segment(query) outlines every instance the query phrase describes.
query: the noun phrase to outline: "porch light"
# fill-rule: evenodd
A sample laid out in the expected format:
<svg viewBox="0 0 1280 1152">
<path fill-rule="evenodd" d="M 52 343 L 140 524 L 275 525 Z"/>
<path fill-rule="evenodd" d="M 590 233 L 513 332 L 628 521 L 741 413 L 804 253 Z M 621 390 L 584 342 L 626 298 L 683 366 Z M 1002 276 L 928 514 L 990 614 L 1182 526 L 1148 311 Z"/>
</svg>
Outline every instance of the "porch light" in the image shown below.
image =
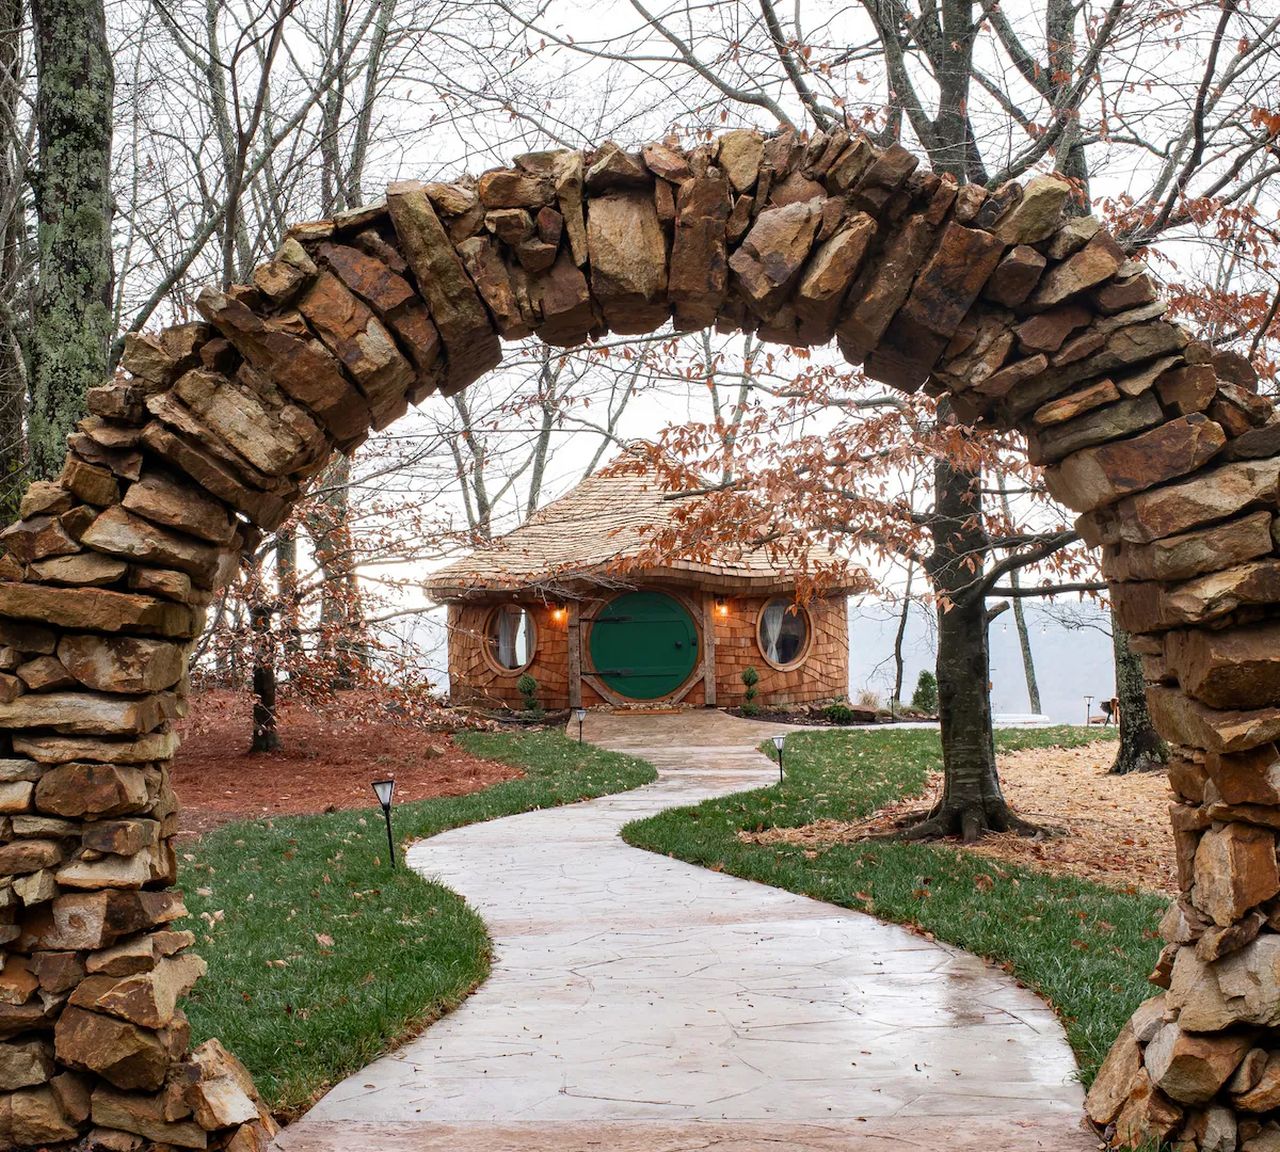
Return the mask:
<svg viewBox="0 0 1280 1152">
<path fill-rule="evenodd" d="M 586 708 L 580 707 L 576 711 L 576 715 L 579 731 L 579 744 L 583 744 L 583 727 L 587 714 Z"/>
<path fill-rule="evenodd" d="M 564 605 L 555 605 L 552 610 L 552 614 L 553 620 L 557 623 L 563 622 L 566 618 L 567 610 Z"/>
<path fill-rule="evenodd" d="M 783 751 L 786 737 L 784 733 L 772 736 L 772 741 L 775 747 L 777 754 L 779 770 L 779 785 L 781 786 L 783 782 Z"/>
<path fill-rule="evenodd" d="M 392 830 L 391 809 L 395 786 L 395 779 L 372 781 L 372 787 L 383 810 L 386 826 L 391 868 L 396 868 L 396 857 Z"/>
<path fill-rule="evenodd" d="M 728 604 L 725 598 L 719 596 L 715 601 L 715 609 L 718 616 L 727 616 L 728 612 Z"/>
</svg>

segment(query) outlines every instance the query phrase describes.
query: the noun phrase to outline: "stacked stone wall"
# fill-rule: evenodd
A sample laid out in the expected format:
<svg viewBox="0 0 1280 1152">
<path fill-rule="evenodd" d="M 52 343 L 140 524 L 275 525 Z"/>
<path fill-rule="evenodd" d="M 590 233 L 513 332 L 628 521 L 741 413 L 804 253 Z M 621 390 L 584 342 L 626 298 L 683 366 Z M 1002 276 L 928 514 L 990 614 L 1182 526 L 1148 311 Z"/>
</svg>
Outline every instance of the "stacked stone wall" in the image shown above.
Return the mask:
<svg viewBox="0 0 1280 1152">
<path fill-rule="evenodd" d="M 199 296 L 200 321 L 129 339 L 118 378 L 92 391 L 58 479 L 31 485 L 0 559 L 0 1103 L 0 1144 L 35 1148 L 89 1138 L 96 1146 L 262 1147 L 271 1129 L 242 1070 L 214 1044 L 190 1052 L 179 997 L 201 973 L 174 884 L 173 722 L 186 706 L 186 662 L 211 600 L 263 532 L 276 528 L 334 451 L 348 451 L 434 392 L 453 393 L 500 363 L 502 341 L 534 334 L 554 345 L 674 326 L 755 332 L 763 340 L 804 346 L 836 341 L 847 359 L 890 386 L 949 394 L 963 417 L 1022 430 L 1053 494 L 1081 514 L 1080 532 L 1100 548 L 1118 614 L 1146 662 L 1153 716 L 1178 753 L 1171 775 L 1182 893 L 1164 921 L 1155 995 L 1125 1028 L 1087 1101 L 1090 1116 L 1122 1144 L 1166 1137 L 1183 1149 L 1267 1151 L 1280 1147 L 1280 746 L 1280 556 L 1277 545 L 1280 421 L 1243 358 L 1208 347 L 1168 320 L 1153 277 L 1090 218 L 1063 219 L 1069 186 L 1053 176 L 987 191 L 919 170 L 914 156 L 843 130 L 809 140 L 736 131 L 688 151 L 666 144 L 527 155 L 472 182 L 392 185 L 384 202 L 297 229 L 248 284 Z"/>
</svg>

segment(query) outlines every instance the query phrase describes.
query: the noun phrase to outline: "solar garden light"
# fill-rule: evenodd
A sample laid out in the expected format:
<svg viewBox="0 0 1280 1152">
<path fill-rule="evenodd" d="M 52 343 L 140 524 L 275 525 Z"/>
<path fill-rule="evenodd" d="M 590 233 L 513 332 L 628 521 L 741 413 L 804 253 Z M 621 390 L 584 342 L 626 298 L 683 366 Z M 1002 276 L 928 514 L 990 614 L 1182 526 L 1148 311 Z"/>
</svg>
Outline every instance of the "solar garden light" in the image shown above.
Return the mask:
<svg viewBox="0 0 1280 1152">
<path fill-rule="evenodd" d="M 396 857 L 392 829 L 391 808 L 395 787 L 395 779 L 386 779 L 372 782 L 372 787 L 383 810 L 386 826 L 391 865 L 394 870 L 396 866 Z"/>
<path fill-rule="evenodd" d="M 586 708 L 580 707 L 576 711 L 576 716 L 579 732 L 579 744 L 583 744 L 583 727 L 587 714 Z"/>
<path fill-rule="evenodd" d="M 1094 698 L 1092 695 L 1085 695 L 1086 707 L 1086 728 L 1089 724 L 1091 715 L 1091 705 Z"/>
<path fill-rule="evenodd" d="M 779 771 L 779 785 L 781 786 L 783 782 L 783 751 L 785 740 L 785 734 L 781 734 L 772 736 L 772 741 L 777 752 Z"/>
</svg>

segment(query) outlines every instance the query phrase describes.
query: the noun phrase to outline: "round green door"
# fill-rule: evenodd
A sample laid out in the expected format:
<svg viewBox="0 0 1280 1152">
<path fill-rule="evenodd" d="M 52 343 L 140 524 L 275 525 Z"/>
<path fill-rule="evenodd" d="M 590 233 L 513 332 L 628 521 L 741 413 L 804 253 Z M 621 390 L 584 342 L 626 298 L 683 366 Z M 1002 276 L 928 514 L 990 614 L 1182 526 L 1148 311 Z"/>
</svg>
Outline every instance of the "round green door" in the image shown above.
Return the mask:
<svg viewBox="0 0 1280 1152">
<path fill-rule="evenodd" d="M 698 639 L 694 621 L 681 603 L 672 597 L 659 592 L 639 591 L 621 594 L 598 611 L 591 625 L 589 643 L 589 671 L 599 677 L 610 689 L 630 699 L 651 700 L 669 695 L 683 685 L 695 668 L 698 657 Z"/>
</svg>

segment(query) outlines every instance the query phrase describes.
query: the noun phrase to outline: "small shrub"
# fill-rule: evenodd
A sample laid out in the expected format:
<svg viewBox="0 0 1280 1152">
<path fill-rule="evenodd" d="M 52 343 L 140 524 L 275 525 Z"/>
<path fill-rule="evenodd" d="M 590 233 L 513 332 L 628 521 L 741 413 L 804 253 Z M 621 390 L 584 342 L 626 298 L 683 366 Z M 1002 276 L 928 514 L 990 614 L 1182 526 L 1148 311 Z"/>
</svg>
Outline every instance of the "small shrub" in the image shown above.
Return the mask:
<svg viewBox="0 0 1280 1152">
<path fill-rule="evenodd" d="M 528 673 L 524 673 L 518 680 L 516 686 L 524 700 L 524 710 L 536 716 L 542 712 L 542 708 L 537 698 L 538 684 L 534 677 Z"/>
<path fill-rule="evenodd" d="M 912 707 L 923 712 L 931 714 L 936 713 L 938 705 L 938 692 L 936 676 L 928 670 L 921 670 L 912 698 Z"/>
<path fill-rule="evenodd" d="M 744 686 L 744 702 L 740 711 L 745 715 L 755 715 L 759 713 L 761 707 L 756 703 L 757 685 L 759 681 L 759 674 L 754 666 L 747 666 L 740 675 Z"/>
<path fill-rule="evenodd" d="M 836 701 L 826 705 L 823 710 L 824 717 L 833 724 L 846 725 L 853 723 L 855 715 L 848 703 L 844 701 Z"/>
</svg>

